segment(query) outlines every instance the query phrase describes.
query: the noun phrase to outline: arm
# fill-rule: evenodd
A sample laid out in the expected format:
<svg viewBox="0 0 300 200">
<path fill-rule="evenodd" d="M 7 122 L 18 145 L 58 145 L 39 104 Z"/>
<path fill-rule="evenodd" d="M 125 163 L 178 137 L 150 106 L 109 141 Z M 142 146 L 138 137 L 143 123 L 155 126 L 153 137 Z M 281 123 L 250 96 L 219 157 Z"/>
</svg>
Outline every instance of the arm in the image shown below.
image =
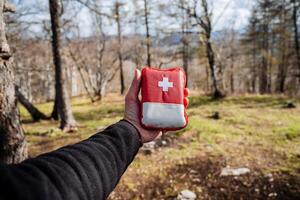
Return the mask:
<svg viewBox="0 0 300 200">
<path fill-rule="evenodd" d="M 77 144 L 64 147 L 60 149 L 23 162 L 15 165 L 6 165 L 0 164 L 0 200 L 97 200 L 101 200 L 106 198 L 114 188 L 122 175 L 137 153 L 141 143 L 148 142 L 158 137 L 160 131 L 144 129 L 139 123 L 140 103 L 138 96 L 140 88 L 141 75 L 139 71 L 136 71 L 133 81 L 125 99 L 125 113 L 124 118 L 126 121 L 123 120 L 109 127 L 102 132 L 95 135 L 84 141 Z"/>
<path fill-rule="evenodd" d="M 140 144 L 138 133 L 135 127 L 125 121 L 121 121 L 109 127 L 101 133 L 99 133 L 84 141 L 74 145 L 68 146 L 47 154 L 42 155 L 36 158 L 27 160 L 20 164 L 11 166 L 5 165 L 0 165 L 0 199 L 45 200 L 49 199 L 63 200 L 96 199 L 98 200 L 105 199 L 114 188 L 122 175 L 138 151 Z"/>
<path fill-rule="evenodd" d="M 147 130 L 140 126 L 139 121 L 139 114 L 140 102 L 138 96 L 140 88 L 141 75 L 139 71 L 136 71 L 133 81 L 125 99 L 125 111 L 124 120 L 117 123 L 109 127 L 103 131 L 80 143 L 62 148 L 56 151 L 28 160 L 16 165 L 0 165 L 0 200 L 84 200 L 100 200 L 105 199 L 114 188 L 122 175 L 137 153 L 141 143 L 150 141 L 156 138 L 159 134 L 159 130 Z"/>
</svg>

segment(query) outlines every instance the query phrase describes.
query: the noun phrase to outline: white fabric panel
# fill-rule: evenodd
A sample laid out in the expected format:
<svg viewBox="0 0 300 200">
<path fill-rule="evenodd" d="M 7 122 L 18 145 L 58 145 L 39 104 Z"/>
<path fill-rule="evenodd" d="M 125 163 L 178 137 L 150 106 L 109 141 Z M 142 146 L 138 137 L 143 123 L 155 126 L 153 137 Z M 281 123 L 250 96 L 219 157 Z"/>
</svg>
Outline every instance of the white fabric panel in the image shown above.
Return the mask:
<svg viewBox="0 0 300 200">
<path fill-rule="evenodd" d="M 184 105 L 180 104 L 158 103 L 153 103 L 145 102 L 147 103 L 143 103 L 143 116 L 142 123 L 147 126 L 153 127 L 164 128 L 178 128 L 183 127 L 186 125 L 186 121 L 184 113 Z"/>
</svg>

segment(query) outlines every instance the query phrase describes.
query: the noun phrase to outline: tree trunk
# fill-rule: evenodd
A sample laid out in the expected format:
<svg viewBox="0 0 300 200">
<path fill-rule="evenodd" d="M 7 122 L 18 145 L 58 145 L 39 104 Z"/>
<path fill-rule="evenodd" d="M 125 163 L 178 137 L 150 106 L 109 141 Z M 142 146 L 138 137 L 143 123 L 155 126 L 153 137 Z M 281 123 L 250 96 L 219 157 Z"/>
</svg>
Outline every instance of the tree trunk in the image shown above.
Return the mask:
<svg viewBox="0 0 300 200">
<path fill-rule="evenodd" d="M 211 24 L 211 16 L 208 9 L 208 4 L 206 0 L 202 0 L 201 3 L 202 8 L 204 12 L 204 15 L 202 19 L 202 17 L 198 18 L 198 23 L 202 28 L 204 31 L 205 39 L 206 51 L 206 55 L 208 60 L 212 82 L 213 91 L 212 92 L 212 98 L 217 99 L 224 97 L 224 96 L 221 92 L 218 87 L 216 76 L 215 67 L 215 54 L 212 47 L 211 40 L 212 27 Z"/>
<path fill-rule="evenodd" d="M 230 88 L 232 95 L 235 91 L 235 87 L 234 72 L 234 63 L 235 63 L 233 51 L 231 53 L 231 63 L 230 67 L 231 65 L 230 76 Z"/>
<path fill-rule="evenodd" d="M 251 79 L 251 89 L 252 93 L 256 93 L 257 89 L 256 90 L 257 74 L 257 39 L 256 41 L 257 35 L 256 27 L 257 25 L 256 19 L 256 15 L 254 12 L 254 20 L 251 26 L 251 29 L 254 35 L 253 34 L 252 44 L 251 42 L 252 46 L 251 56 L 252 60 Z"/>
<path fill-rule="evenodd" d="M 213 89 L 212 96 L 215 99 L 222 98 L 223 96 L 223 95 L 218 88 L 216 76 L 215 71 L 215 57 L 210 40 L 210 36 L 207 36 L 206 45 L 206 50 L 209 66 L 211 73 L 210 72 L 211 76 Z"/>
<path fill-rule="evenodd" d="M 189 58 L 189 45 L 185 43 L 183 45 L 183 68 L 185 72 L 186 76 L 186 87 L 188 86 L 189 74 L 188 74 Z"/>
<path fill-rule="evenodd" d="M 267 71 L 267 62 L 265 56 L 262 57 L 262 62 L 261 64 L 259 86 L 260 94 L 265 94 L 267 91 L 268 78 Z"/>
<path fill-rule="evenodd" d="M 296 75 L 298 75 L 299 83 L 300 83 L 300 50 L 300 46 L 298 38 L 299 38 L 298 28 L 297 19 L 298 21 L 297 13 L 298 9 L 297 8 L 296 1 L 294 0 L 292 0 L 293 4 L 293 20 L 294 32 L 295 48 L 297 59 L 298 72 L 299 74 Z"/>
<path fill-rule="evenodd" d="M 15 88 L 17 100 L 24 106 L 31 116 L 34 121 L 38 121 L 44 119 L 50 119 L 40 111 L 27 99 L 26 98 L 19 90 L 17 86 Z"/>
<path fill-rule="evenodd" d="M 148 1 L 146 0 L 144 0 L 144 14 L 145 20 L 146 34 L 146 38 L 147 54 L 147 66 L 150 67 L 151 67 L 151 54 L 150 50 L 151 40 L 149 28 L 149 16 Z"/>
<path fill-rule="evenodd" d="M 124 76 L 123 67 L 122 47 L 122 35 L 121 30 L 120 13 L 120 7 L 122 5 L 118 2 L 116 2 L 115 9 L 116 18 L 118 33 L 118 55 L 119 63 L 120 77 L 121 91 L 120 91 L 122 95 L 124 94 L 125 90 Z"/>
<path fill-rule="evenodd" d="M 267 7 L 266 8 L 265 6 L 263 15 L 262 40 L 262 58 L 261 63 L 260 74 L 259 89 L 261 94 L 264 94 L 268 92 L 268 64 L 269 46 L 269 40 L 268 42 L 269 36 L 269 22 L 268 18 Z"/>
<path fill-rule="evenodd" d="M 3 17 L 5 11 L 12 11 L 10 10 L 5 10 L 4 7 L 8 8 L 11 6 L 4 6 L 9 3 L 4 0 L 0 0 L 0 162 L 9 163 L 7 164 L 22 162 L 27 156 L 27 147 L 24 135 L 20 123 L 19 111 L 17 106 L 17 102 L 15 96 L 15 80 L 11 60 L 11 56 L 9 46 L 6 39 L 5 30 L 4 15 Z"/>
<path fill-rule="evenodd" d="M 57 95 L 55 90 L 55 96 L 53 110 L 51 114 L 51 118 L 57 121 L 59 120 L 59 118 L 57 106 L 57 98 L 56 97 Z"/>
<path fill-rule="evenodd" d="M 189 56 L 190 52 L 189 47 L 189 31 L 190 23 L 189 17 L 185 10 L 183 8 L 182 10 L 182 28 L 181 26 L 182 32 L 182 53 L 182 58 L 183 68 L 185 72 L 186 76 L 186 87 L 188 86 L 189 78 L 188 70 L 189 66 Z M 181 5 L 179 6 L 184 7 L 184 1 L 180 1 Z"/>
<path fill-rule="evenodd" d="M 276 88 L 275 88 L 277 93 L 284 93 L 285 91 L 285 85 L 287 74 L 287 53 L 288 47 L 287 49 L 288 44 L 288 41 L 286 37 L 287 23 L 286 22 L 286 13 L 287 15 L 285 8 L 284 8 L 280 16 L 280 21 L 279 26 L 280 24 L 279 31 L 280 29 L 279 35 L 280 33 L 279 40 L 279 49 L 277 50 L 280 54 L 277 56 L 282 58 L 279 61 L 277 74 L 276 81 Z"/>
<path fill-rule="evenodd" d="M 68 132 L 76 130 L 76 122 L 73 115 L 69 98 L 69 95 L 66 88 L 65 76 L 61 60 L 61 40 L 60 19 L 59 13 L 60 9 L 60 5 L 58 0 L 49 0 L 49 5 L 51 20 L 52 39 L 53 59 L 55 67 L 55 87 L 56 91 L 55 96 L 55 104 L 53 112 L 54 116 L 56 111 L 61 121 L 60 127 L 63 131 Z"/>
</svg>

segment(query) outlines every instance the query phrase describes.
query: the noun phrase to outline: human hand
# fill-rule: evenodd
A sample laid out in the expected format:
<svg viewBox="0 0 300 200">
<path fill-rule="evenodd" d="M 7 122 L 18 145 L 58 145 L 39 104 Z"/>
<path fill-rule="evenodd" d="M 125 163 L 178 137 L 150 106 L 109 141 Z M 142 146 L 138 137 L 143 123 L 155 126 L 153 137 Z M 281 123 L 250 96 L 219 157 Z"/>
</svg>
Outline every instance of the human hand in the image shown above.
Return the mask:
<svg viewBox="0 0 300 200">
<path fill-rule="evenodd" d="M 157 138 L 162 133 L 161 130 L 157 129 L 147 129 L 141 126 L 140 122 L 141 108 L 141 103 L 139 97 L 140 88 L 141 82 L 141 73 L 138 69 L 135 72 L 134 78 L 131 85 L 125 98 L 125 110 L 124 119 L 133 125 L 139 131 L 141 138 L 141 142 L 144 143 L 149 142 Z M 186 88 L 184 92 L 185 97 L 184 102 L 185 107 L 187 107 L 189 102 L 188 101 L 187 97 L 190 91 Z"/>
</svg>

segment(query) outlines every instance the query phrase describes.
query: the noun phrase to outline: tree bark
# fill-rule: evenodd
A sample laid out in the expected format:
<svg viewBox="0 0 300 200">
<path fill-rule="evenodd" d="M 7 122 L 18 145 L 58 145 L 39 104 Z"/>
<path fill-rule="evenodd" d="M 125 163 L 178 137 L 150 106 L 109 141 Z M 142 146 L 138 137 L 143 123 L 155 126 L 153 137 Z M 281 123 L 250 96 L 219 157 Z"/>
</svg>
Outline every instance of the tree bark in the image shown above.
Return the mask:
<svg viewBox="0 0 300 200">
<path fill-rule="evenodd" d="M 53 60 L 55 67 L 55 104 L 53 114 L 57 113 L 60 119 L 60 127 L 63 131 L 67 132 L 76 131 L 76 122 L 72 113 L 70 101 L 68 92 L 66 88 L 65 75 L 65 71 L 63 68 L 61 60 L 61 37 L 60 18 L 59 13 L 60 9 L 60 5 L 58 0 L 49 0 L 49 5 L 51 21 L 52 39 Z"/>
<path fill-rule="evenodd" d="M 40 111 L 27 99 L 26 98 L 19 90 L 17 86 L 16 85 L 15 89 L 17 100 L 24 106 L 31 116 L 34 121 L 38 121 L 44 119 L 49 119 L 49 117 L 48 117 Z"/>
<path fill-rule="evenodd" d="M 7 41 L 5 33 L 4 13 L 7 9 L 7 1 L 3 0 L 0 0 L 0 162 L 8 163 L 8 164 L 21 162 L 23 160 L 27 157 L 27 147 L 23 131 L 21 127 L 19 113 L 15 96 L 15 81 L 12 64 L 10 50 Z M 6 7 L 6 10 L 3 8 Z"/>
</svg>

